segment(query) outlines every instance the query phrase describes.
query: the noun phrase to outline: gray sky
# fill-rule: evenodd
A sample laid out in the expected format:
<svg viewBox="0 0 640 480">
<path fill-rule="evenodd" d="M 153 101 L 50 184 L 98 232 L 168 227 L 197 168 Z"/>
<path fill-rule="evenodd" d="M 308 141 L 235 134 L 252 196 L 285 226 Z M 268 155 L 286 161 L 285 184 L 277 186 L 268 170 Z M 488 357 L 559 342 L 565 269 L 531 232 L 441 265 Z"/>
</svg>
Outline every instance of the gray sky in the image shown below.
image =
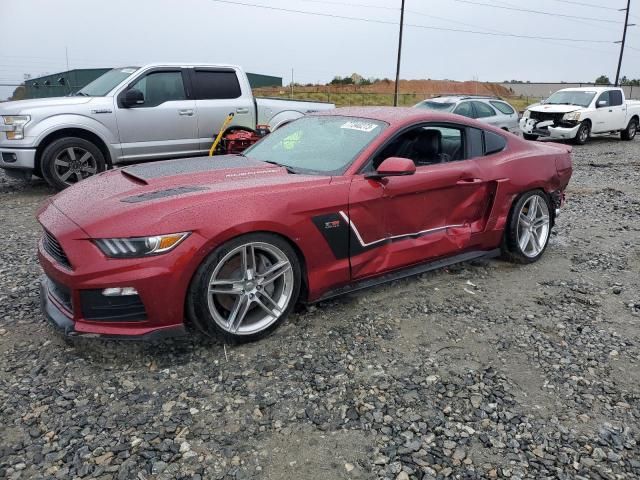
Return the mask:
<svg viewBox="0 0 640 480">
<path fill-rule="evenodd" d="M 66 70 L 65 46 L 68 50 L 70 68 L 136 65 L 157 61 L 193 61 L 235 63 L 252 72 L 282 76 L 288 84 L 293 67 L 295 82 L 327 82 L 335 75 L 348 75 L 356 71 L 366 77 L 395 77 L 398 25 L 383 24 L 278 11 L 207 0 L 4 0 L 0 8 L 0 31 L 3 39 L 0 51 L 0 83 L 18 83 L 26 72 L 34 76 Z M 612 8 L 624 8 L 626 0 L 538 0 L 534 2 L 517 0 L 406 0 L 405 24 L 489 32 L 504 32 L 522 35 L 604 40 L 612 43 L 588 43 L 534 40 L 453 32 L 407 26 L 405 30 L 401 77 L 463 80 L 500 81 L 511 79 L 538 81 L 592 81 L 602 73 L 614 79 L 619 47 L 611 42 L 621 38 L 624 12 L 573 5 L 570 1 Z M 399 0 L 229 0 L 235 2 L 399 23 Z M 629 28 L 628 46 L 621 73 L 631 78 L 640 78 L 640 30 L 639 26 Z M 472 3 L 554 12 L 553 16 L 480 6 Z M 632 0 L 630 22 L 640 24 L 640 0 Z M 609 23 L 567 18 L 559 15 L 589 17 L 617 22 Z M 14 88 L 0 88 L 0 99 L 8 96 Z"/>
</svg>

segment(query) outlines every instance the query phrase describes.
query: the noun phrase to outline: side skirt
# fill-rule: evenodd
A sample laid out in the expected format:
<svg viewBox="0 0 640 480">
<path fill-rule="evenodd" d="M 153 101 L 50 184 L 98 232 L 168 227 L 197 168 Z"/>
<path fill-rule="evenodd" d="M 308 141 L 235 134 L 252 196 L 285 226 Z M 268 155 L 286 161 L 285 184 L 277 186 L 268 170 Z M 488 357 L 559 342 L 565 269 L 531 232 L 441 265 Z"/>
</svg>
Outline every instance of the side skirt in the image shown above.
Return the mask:
<svg viewBox="0 0 640 480">
<path fill-rule="evenodd" d="M 501 251 L 500 248 L 488 251 L 472 251 L 422 264 L 416 265 L 382 275 L 371 278 L 367 278 L 330 291 L 326 293 L 320 298 L 308 303 L 315 303 L 356 291 L 376 286 L 396 280 L 413 276 L 445 267 L 455 264 L 482 258 L 494 258 L 500 255 Z"/>
</svg>

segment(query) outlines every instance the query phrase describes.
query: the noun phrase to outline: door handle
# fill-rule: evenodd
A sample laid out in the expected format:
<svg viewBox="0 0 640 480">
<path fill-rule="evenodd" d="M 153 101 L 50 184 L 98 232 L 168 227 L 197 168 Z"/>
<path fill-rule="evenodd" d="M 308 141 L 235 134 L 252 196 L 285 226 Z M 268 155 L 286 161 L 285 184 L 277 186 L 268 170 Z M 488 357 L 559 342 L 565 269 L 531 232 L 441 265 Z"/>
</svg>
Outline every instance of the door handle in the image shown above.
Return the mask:
<svg viewBox="0 0 640 480">
<path fill-rule="evenodd" d="M 241 114 L 245 114 L 249 113 L 249 109 L 247 108 L 237 108 L 236 111 L 236 113 Z"/>
<path fill-rule="evenodd" d="M 483 180 L 478 178 L 464 178 L 457 181 L 457 185 L 471 185 L 481 183 L 483 182 Z"/>
<path fill-rule="evenodd" d="M 179 110 L 179 115 L 182 116 L 193 116 L 194 112 L 195 111 L 188 109 L 190 110 Z"/>
</svg>

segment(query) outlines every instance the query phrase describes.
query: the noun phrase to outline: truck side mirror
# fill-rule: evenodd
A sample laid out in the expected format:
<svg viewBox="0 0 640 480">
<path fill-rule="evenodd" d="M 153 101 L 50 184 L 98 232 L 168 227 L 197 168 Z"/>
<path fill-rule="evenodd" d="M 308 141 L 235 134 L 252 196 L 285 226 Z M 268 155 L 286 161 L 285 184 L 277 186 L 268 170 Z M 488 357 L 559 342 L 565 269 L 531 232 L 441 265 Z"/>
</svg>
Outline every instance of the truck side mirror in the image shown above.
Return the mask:
<svg viewBox="0 0 640 480">
<path fill-rule="evenodd" d="M 606 107 L 608 106 L 608 102 L 605 100 L 601 100 L 597 102 L 597 108 L 601 108 Z"/>
<path fill-rule="evenodd" d="M 123 106 L 128 108 L 134 106 L 144 104 L 144 96 L 143 92 L 135 88 L 131 88 L 125 92 L 123 100 L 122 99 Z"/>
</svg>

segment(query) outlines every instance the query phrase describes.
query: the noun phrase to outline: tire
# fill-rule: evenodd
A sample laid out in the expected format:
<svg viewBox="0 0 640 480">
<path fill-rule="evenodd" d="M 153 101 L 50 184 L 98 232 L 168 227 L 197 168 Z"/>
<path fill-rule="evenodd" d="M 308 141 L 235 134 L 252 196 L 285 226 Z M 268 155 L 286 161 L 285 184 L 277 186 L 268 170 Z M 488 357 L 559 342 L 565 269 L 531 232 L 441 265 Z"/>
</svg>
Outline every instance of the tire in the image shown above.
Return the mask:
<svg viewBox="0 0 640 480">
<path fill-rule="evenodd" d="M 582 145 L 586 144 L 589 138 L 590 134 L 590 130 L 591 126 L 588 122 L 582 122 L 573 140 L 573 144 Z"/>
<path fill-rule="evenodd" d="M 638 119 L 632 118 L 626 128 L 626 129 L 621 132 L 621 139 L 625 141 L 630 141 L 634 139 L 636 135 L 638 127 Z"/>
<path fill-rule="evenodd" d="M 503 257 L 512 262 L 522 264 L 528 264 L 537 261 L 543 254 L 548 244 L 552 227 L 551 206 L 547 195 L 542 190 L 533 190 L 521 195 L 512 207 L 505 232 L 502 248 Z M 531 208 L 537 209 L 533 212 Z"/>
<path fill-rule="evenodd" d="M 536 141 L 538 139 L 538 135 L 535 135 L 523 133 L 523 138 L 526 140 L 532 141 Z"/>
<path fill-rule="evenodd" d="M 256 233 L 241 236 L 226 243 L 215 250 L 205 259 L 196 272 L 189 287 L 186 309 L 189 323 L 208 336 L 232 344 L 254 341 L 266 336 L 282 324 L 297 302 L 301 285 L 301 266 L 297 255 L 287 241 L 273 234 Z M 218 292 L 210 293 L 214 287 Z"/>
<path fill-rule="evenodd" d="M 43 177 L 48 184 L 57 190 L 62 190 L 83 179 L 87 178 L 105 170 L 105 158 L 101 151 L 94 143 L 79 137 L 64 137 L 53 142 L 43 150 L 40 164 Z"/>
</svg>

